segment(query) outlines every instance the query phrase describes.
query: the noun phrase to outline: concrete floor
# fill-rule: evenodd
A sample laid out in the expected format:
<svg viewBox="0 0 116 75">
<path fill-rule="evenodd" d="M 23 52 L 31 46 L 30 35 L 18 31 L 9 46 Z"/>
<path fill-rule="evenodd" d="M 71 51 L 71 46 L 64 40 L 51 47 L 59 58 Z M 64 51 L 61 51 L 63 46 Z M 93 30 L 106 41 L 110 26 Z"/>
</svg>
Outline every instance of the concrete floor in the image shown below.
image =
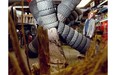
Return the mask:
<svg viewBox="0 0 116 75">
<path fill-rule="evenodd" d="M 78 56 L 82 56 L 81 55 L 78 51 L 74 49 L 69 46 L 63 45 L 62 48 L 63 46 L 63 50 L 66 57 L 68 63 L 71 64 L 78 61 Z M 38 62 L 38 58 L 32 58 L 30 59 L 29 57 L 29 62 L 31 67 L 33 63 L 37 63 Z M 21 47 L 21 52 L 24 60 L 27 66 L 26 56 L 25 53 L 25 50 L 22 48 Z M 12 51 L 13 52 L 9 52 L 12 53 L 15 58 L 14 52 Z"/>
</svg>

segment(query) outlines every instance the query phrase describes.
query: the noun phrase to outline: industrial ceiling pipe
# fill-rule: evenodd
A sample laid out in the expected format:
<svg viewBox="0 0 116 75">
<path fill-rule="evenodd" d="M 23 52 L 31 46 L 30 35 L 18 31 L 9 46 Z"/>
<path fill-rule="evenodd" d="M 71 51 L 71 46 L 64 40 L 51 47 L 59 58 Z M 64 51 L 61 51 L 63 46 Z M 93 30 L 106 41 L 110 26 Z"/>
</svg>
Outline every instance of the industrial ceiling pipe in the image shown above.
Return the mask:
<svg viewBox="0 0 116 75">
<path fill-rule="evenodd" d="M 66 19 L 71 13 L 80 2 L 82 0 L 62 0 L 62 2 L 58 5 L 58 9 L 57 12 L 58 12 L 57 16 L 59 21 L 64 22 Z"/>
<path fill-rule="evenodd" d="M 79 9 L 79 8 L 75 8 L 74 12 L 75 11 L 80 15 L 84 13 Z"/>
<path fill-rule="evenodd" d="M 76 22 L 81 19 L 82 16 L 80 16 L 84 13 L 78 8 L 75 8 L 71 13 L 68 18 L 67 17 L 64 23 L 68 24 L 67 25 L 72 21 L 76 21 Z M 70 20 L 71 21 L 68 20 L 69 18 Z M 72 25 L 71 24 L 71 26 L 72 26 Z"/>
<path fill-rule="evenodd" d="M 55 13 L 48 9 L 54 9 L 52 4 L 49 3 L 53 1 L 49 0 L 38 0 L 40 1 L 34 3 L 36 3 L 34 6 L 32 2 L 32 4 L 30 4 L 30 10 L 35 17 L 38 22 L 39 25 L 40 23 L 43 27 L 48 28 L 52 28 L 56 27 L 59 34 L 67 43 L 69 45 L 73 48 L 74 48 L 79 51 L 80 51 L 80 53 L 84 54 L 86 53 L 86 49 L 89 47 L 90 43 L 90 39 L 87 38 L 80 33 L 79 33 L 75 30 L 67 25 L 65 25 L 62 21 L 64 20 L 58 20 L 60 19 L 59 17 L 57 21 Z M 30 55 L 28 56 L 35 55 L 32 57 L 36 57 L 38 52 L 37 53 L 38 48 L 38 44 L 37 37 L 35 37 L 35 39 L 30 43 L 28 47 L 29 47 L 29 53 Z M 49 14 L 45 13 L 46 17 L 45 15 L 44 17 L 42 12 L 42 16 L 40 12 L 42 11 L 48 11 L 48 10 L 52 12 L 52 13 Z M 76 1 L 74 0 L 66 0 L 66 5 L 67 4 L 68 4 L 67 2 L 75 3 L 71 1 Z M 39 3 L 41 5 L 41 3 L 45 5 L 46 4 L 45 8 L 44 6 L 39 6 L 37 5 Z M 69 13 L 67 16 L 67 14 L 65 15 L 65 13 L 63 13 L 65 16 L 65 18 L 69 16 Z M 77 3 L 81 0 L 78 0 L 76 4 L 73 5 L 79 4 Z M 72 10 L 69 10 L 70 13 L 73 9 L 70 9 Z M 61 7 L 63 8 L 59 8 L 62 9 L 66 7 Z M 33 10 L 37 9 L 36 12 Z M 62 6 L 62 2 L 63 3 L 62 1 L 61 5 L 58 6 Z M 41 2 L 45 2 L 45 4 L 43 3 Z M 39 22 L 42 21 L 42 23 Z M 64 1 L 65 3 L 65 0 L 63 0 Z M 39 12 L 37 12 L 38 10 Z M 58 18 L 58 15 L 57 16 Z"/>
<path fill-rule="evenodd" d="M 69 16 L 70 18 L 71 14 L 75 19 L 76 20 L 77 19 L 78 21 L 79 16 L 83 14 L 83 13 L 79 8 L 75 8 L 71 13 Z"/>
<path fill-rule="evenodd" d="M 72 11 L 71 15 L 73 15 L 74 19 L 77 19 L 78 17 L 78 13 L 74 11 Z M 70 16 L 69 15 L 69 17 L 70 17 Z"/>
<path fill-rule="evenodd" d="M 64 39 L 62 40 L 66 40 L 67 44 L 71 46 L 73 48 L 79 51 L 80 53 L 85 54 L 87 48 L 89 47 L 90 43 L 90 39 L 89 39 L 81 34 L 82 33 L 78 33 L 78 32 L 67 25 L 63 24 L 65 23 L 59 22 L 58 29 L 58 31 L 59 35 Z"/>
<path fill-rule="evenodd" d="M 75 8 L 75 10 L 78 14 L 78 19 L 76 19 L 76 21 L 79 20 L 81 20 L 82 16 L 83 18 L 83 14 L 82 10 L 78 9 L 80 8 Z"/>
<path fill-rule="evenodd" d="M 70 23 L 70 19 L 68 17 L 65 22 L 65 24 L 69 25 L 68 24 Z"/>
<path fill-rule="evenodd" d="M 38 25 L 42 25 L 45 29 L 56 28 L 58 24 L 58 19 L 57 21 L 56 13 L 54 12 L 56 12 L 52 2 L 52 0 L 34 0 L 30 2 L 29 7 L 32 14 L 36 20 L 38 24 Z M 38 52 L 37 51 L 39 47 L 38 48 L 38 44 L 37 35 L 31 43 L 29 43 L 28 48 L 29 49 L 28 53 L 29 57 L 34 58 L 38 56 Z"/>
<path fill-rule="evenodd" d="M 87 49 L 88 47 L 89 49 L 90 42 L 91 40 L 84 36 L 80 33 L 79 33 L 75 30 L 67 25 L 63 24 L 65 23 L 59 22 L 57 32 L 58 30 L 58 34 L 64 39 L 62 40 L 65 40 L 68 45 L 77 50 L 82 54 L 85 54 Z M 35 37 L 35 39 L 30 43 L 28 47 L 29 47 L 29 57 L 37 57 L 38 53 L 37 55 L 38 51 L 37 53 L 38 48 L 38 44 L 37 37 Z"/>
<path fill-rule="evenodd" d="M 55 9 L 53 5 L 52 0 L 34 0 L 30 2 L 29 7 L 31 12 L 39 25 L 41 25 L 45 28 L 48 29 L 52 28 L 57 27 L 58 23 L 56 16 Z"/>
<path fill-rule="evenodd" d="M 75 20 L 73 15 L 71 15 L 68 17 L 72 20 L 71 21 Z"/>
</svg>

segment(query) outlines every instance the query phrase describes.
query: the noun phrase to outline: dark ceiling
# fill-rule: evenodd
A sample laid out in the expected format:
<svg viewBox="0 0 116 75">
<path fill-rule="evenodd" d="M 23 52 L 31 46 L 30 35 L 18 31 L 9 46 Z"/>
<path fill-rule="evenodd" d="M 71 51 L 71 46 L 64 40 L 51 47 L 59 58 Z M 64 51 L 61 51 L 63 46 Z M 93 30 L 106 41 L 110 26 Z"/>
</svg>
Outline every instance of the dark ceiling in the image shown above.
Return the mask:
<svg viewBox="0 0 116 75">
<path fill-rule="evenodd" d="M 17 6 L 21 6 L 21 2 L 22 0 L 14 0 L 9 0 L 9 6 L 15 3 L 18 3 Z M 53 1 L 54 4 L 58 4 L 62 1 L 60 0 L 53 0 Z M 24 1 L 24 6 L 28 6 L 29 2 L 28 4 L 27 0 L 24 0 L 22 1 Z"/>
<path fill-rule="evenodd" d="M 9 0 L 9 4 L 7 5 L 11 6 L 12 5 L 17 6 L 21 6 L 22 4 L 21 5 L 22 1 L 21 3 L 22 0 Z M 89 7 L 91 2 L 94 1 L 95 1 L 95 6 L 99 5 L 100 4 L 100 0 L 91 0 L 90 3 L 89 3 L 84 7 L 83 8 L 85 9 Z M 60 0 L 53 0 L 54 5 L 58 6 L 57 5 L 62 1 Z M 24 2 L 24 6 L 28 6 L 30 4 L 26 1 L 28 0 L 23 0 Z M 24 11 L 29 13 L 30 12 L 29 8 L 24 8 Z M 17 10 L 21 10 L 21 8 L 16 8 Z M 89 11 L 84 12 L 87 13 Z M 85 15 L 87 15 L 86 13 Z M 107 2 L 106 1 L 106 3 L 107 3 Z"/>
<path fill-rule="evenodd" d="M 22 6 L 22 0 L 9 0 L 8 5 L 9 6 Z M 62 1 L 60 0 L 53 0 L 54 5 L 58 6 L 57 5 Z M 30 4 L 26 1 L 28 0 L 23 0 L 24 2 L 24 6 L 28 6 Z M 29 9 L 30 8 L 24 8 L 25 13 L 26 12 L 30 12 Z M 21 10 L 21 8 L 16 8 L 17 10 Z"/>
</svg>

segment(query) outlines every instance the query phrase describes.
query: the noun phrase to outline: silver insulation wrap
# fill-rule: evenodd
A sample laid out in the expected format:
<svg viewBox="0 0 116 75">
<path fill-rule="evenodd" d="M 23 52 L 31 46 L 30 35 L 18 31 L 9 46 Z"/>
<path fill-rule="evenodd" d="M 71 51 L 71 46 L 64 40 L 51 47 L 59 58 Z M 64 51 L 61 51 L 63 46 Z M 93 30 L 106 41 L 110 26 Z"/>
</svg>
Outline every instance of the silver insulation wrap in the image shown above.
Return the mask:
<svg viewBox="0 0 116 75">
<path fill-rule="evenodd" d="M 53 6 L 52 0 L 32 0 L 34 1 L 30 2 L 29 7 L 31 12 L 39 25 L 41 25 L 45 28 L 48 29 L 52 28 L 57 27 L 58 23 L 55 11 L 55 8 Z"/>
<path fill-rule="evenodd" d="M 90 43 L 91 40 L 84 36 L 80 33 L 78 33 L 78 32 L 67 25 L 63 24 L 65 23 L 59 22 L 58 29 L 58 31 L 59 35 L 64 39 L 62 40 L 66 40 L 67 44 L 71 46 L 73 48 L 79 51 L 80 53 L 85 54 L 86 53 L 86 49 L 89 47 Z"/>
<path fill-rule="evenodd" d="M 80 2 L 82 0 L 63 0 L 58 6 L 58 11 L 57 9 L 58 15 L 57 13 L 58 19 L 59 21 L 64 22 L 66 19 L 71 13 Z"/>
<path fill-rule="evenodd" d="M 80 33 L 79 33 L 75 30 L 67 25 L 66 25 L 63 23 L 66 19 L 70 21 L 70 20 L 74 20 L 77 19 L 80 14 L 79 12 L 78 14 L 78 12 L 74 10 L 76 6 L 80 3 L 81 0 L 62 0 L 62 1 L 58 6 L 57 13 L 56 15 L 56 11 L 54 7 L 53 6 L 52 0 L 32 0 L 34 1 L 30 2 L 29 7 L 32 14 L 36 20 L 38 24 L 43 26 L 44 28 L 48 29 L 53 28 L 57 28 L 58 33 L 63 39 L 64 40 L 65 40 L 68 45 L 77 50 L 81 53 L 84 54 L 86 53 L 87 47 L 88 49 L 91 41 L 91 40 L 84 36 Z M 34 58 L 36 55 L 37 57 L 37 53 L 39 53 L 35 50 L 38 50 L 38 44 L 37 37 L 35 37 L 35 39 L 30 43 L 28 49 L 29 47 L 29 52 L 30 56 L 35 54 Z M 72 16 L 71 14 L 72 12 Z"/>
</svg>

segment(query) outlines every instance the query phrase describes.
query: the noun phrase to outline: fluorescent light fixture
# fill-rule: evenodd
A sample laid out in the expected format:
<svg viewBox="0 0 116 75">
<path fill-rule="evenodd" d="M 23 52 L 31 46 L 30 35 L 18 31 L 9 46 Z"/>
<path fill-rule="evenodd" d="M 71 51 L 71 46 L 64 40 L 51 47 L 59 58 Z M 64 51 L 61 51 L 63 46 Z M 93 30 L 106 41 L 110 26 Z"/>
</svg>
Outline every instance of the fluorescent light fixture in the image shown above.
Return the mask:
<svg viewBox="0 0 116 75">
<path fill-rule="evenodd" d="M 80 4 L 76 6 L 79 8 L 83 7 L 88 4 L 91 0 L 80 0 L 82 1 L 79 3 Z"/>
<path fill-rule="evenodd" d="M 22 14 L 22 11 L 16 10 L 16 13 L 18 16 Z"/>
<path fill-rule="evenodd" d="M 104 1 L 97 6 L 98 7 L 99 7 L 103 4 L 107 2 L 109 0 L 106 0 Z"/>
<path fill-rule="evenodd" d="M 16 8 L 22 8 L 22 6 L 13 6 Z M 29 8 L 29 6 L 23 6 L 23 8 Z"/>
</svg>

